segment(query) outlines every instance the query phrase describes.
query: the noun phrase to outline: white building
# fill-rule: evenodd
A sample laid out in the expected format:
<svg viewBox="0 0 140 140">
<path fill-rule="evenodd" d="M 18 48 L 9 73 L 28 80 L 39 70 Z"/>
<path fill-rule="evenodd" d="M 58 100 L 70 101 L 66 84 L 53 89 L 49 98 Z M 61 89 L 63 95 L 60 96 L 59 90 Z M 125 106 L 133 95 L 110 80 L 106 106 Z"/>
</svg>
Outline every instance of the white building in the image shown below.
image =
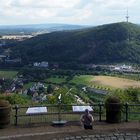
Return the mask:
<svg viewBox="0 0 140 140">
<path fill-rule="evenodd" d="M 43 62 L 40 63 L 40 67 L 48 67 L 48 62 L 43 61 Z"/>
<path fill-rule="evenodd" d="M 33 66 L 36 67 L 42 67 L 47 68 L 48 66 L 48 62 L 44 61 L 40 62 L 37 62 L 33 63 Z"/>
<path fill-rule="evenodd" d="M 133 67 L 128 65 L 122 64 L 124 65 L 119 65 L 114 67 L 114 70 L 119 71 L 127 70 L 131 70 L 132 68 Z"/>
</svg>

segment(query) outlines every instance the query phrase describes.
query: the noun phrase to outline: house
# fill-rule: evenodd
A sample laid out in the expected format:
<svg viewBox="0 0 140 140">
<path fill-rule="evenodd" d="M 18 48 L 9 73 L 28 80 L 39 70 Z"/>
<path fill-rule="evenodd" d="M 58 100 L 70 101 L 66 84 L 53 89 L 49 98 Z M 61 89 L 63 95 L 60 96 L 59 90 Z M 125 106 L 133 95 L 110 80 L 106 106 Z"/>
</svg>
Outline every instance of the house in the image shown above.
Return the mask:
<svg viewBox="0 0 140 140">
<path fill-rule="evenodd" d="M 0 55 L 0 61 L 5 61 L 7 57 L 6 55 Z"/>
<path fill-rule="evenodd" d="M 114 67 L 114 70 L 119 71 L 131 71 L 132 70 L 132 66 L 127 65 L 123 64 L 124 65 L 119 65 Z"/>
<path fill-rule="evenodd" d="M 40 67 L 44 67 L 47 68 L 48 66 L 48 62 L 43 61 L 43 62 L 40 63 Z"/>
<path fill-rule="evenodd" d="M 44 61 L 40 62 L 37 62 L 33 63 L 33 66 L 36 67 L 41 67 L 48 68 L 48 62 Z"/>
<path fill-rule="evenodd" d="M 12 64 L 17 63 L 21 63 L 21 58 L 18 58 L 14 59 L 7 59 L 6 58 L 5 63 Z"/>
<path fill-rule="evenodd" d="M 40 62 L 36 62 L 34 63 L 33 64 L 34 67 L 39 67 L 40 66 Z"/>
<path fill-rule="evenodd" d="M 129 70 L 132 69 L 132 66 L 129 66 L 124 64 L 124 65 L 121 66 L 121 69 L 125 70 Z"/>
</svg>

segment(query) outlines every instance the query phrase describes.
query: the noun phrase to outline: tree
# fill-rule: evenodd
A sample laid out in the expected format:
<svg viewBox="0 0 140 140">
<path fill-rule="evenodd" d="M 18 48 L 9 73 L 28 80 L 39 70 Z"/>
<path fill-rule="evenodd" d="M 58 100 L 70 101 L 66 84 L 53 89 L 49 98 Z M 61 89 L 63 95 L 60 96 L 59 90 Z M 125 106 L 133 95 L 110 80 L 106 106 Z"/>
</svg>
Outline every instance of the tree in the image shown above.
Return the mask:
<svg viewBox="0 0 140 140">
<path fill-rule="evenodd" d="M 54 94 L 57 98 L 57 100 L 59 96 L 61 93 L 61 103 L 64 104 L 69 104 L 76 103 L 75 97 L 72 91 L 73 90 L 69 91 L 71 90 L 66 87 L 63 87 L 58 90 L 54 92 Z M 57 101 L 58 103 L 58 100 Z"/>
<path fill-rule="evenodd" d="M 0 93 L 6 92 L 4 91 L 10 88 L 11 80 L 9 79 L 0 79 Z"/>
<path fill-rule="evenodd" d="M 50 94 L 54 91 L 54 90 L 52 85 L 48 85 L 47 89 L 47 93 Z"/>
<path fill-rule="evenodd" d="M 126 92 L 126 93 L 129 98 L 130 101 L 133 102 L 137 103 L 140 102 L 139 98 L 140 96 L 140 88 L 130 88 L 124 91 Z"/>
</svg>

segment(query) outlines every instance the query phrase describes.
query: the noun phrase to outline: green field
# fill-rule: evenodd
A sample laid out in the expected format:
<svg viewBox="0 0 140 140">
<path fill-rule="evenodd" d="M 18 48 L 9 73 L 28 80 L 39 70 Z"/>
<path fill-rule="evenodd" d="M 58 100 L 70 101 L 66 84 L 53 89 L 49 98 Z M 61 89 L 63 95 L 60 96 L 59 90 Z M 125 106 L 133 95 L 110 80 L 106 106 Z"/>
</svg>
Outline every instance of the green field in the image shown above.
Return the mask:
<svg viewBox="0 0 140 140">
<path fill-rule="evenodd" d="M 24 90 L 29 88 L 33 86 L 34 84 L 34 82 L 30 82 L 26 84 L 24 84 L 23 88 Z"/>
<path fill-rule="evenodd" d="M 71 83 L 77 85 L 83 85 L 96 88 L 103 89 L 125 89 L 131 87 L 140 87 L 140 81 L 133 80 L 125 78 L 122 78 L 110 76 L 101 76 L 85 75 L 77 75 L 75 76 L 74 76 L 72 80 L 68 81 L 67 82 L 71 84 Z M 67 77 L 63 77 L 57 76 L 56 77 L 52 77 L 45 80 L 45 82 L 49 82 L 54 84 L 58 84 L 65 83 Z"/>
<path fill-rule="evenodd" d="M 82 85 L 90 85 L 90 81 L 92 80 L 94 76 L 90 75 L 82 75 L 78 76 L 74 76 L 74 78 L 69 82 L 72 83 L 73 83 L 77 85 L 81 84 Z"/>
<path fill-rule="evenodd" d="M 0 78 L 11 78 L 9 79 L 16 77 L 16 76 L 18 72 L 19 71 L 11 71 L 5 70 L 1 70 L 0 73 Z"/>
<path fill-rule="evenodd" d="M 56 76 L 58 77 L 51 77 L 46 79 L 45 82 L 48 82 L 56 84 L 60 84 L 64 82 L 66 82 L 66 77 L 62 77 Z"/>
<path fill-rule="evenodd" d="M 73 83 L 77 85 L 82 84 L 80 85 L 85 85 L 91 87 L 102 89 L 125 89 L 131 87 L 140 87 L 140 81 L 133 80 L 125 78 L 121 78 L 109 76 L 101 76 L 85 75 L 82 75 L 78 76 L 74 76 L 74 78 L 69 82 L 72 83 Z"/>
</svg>

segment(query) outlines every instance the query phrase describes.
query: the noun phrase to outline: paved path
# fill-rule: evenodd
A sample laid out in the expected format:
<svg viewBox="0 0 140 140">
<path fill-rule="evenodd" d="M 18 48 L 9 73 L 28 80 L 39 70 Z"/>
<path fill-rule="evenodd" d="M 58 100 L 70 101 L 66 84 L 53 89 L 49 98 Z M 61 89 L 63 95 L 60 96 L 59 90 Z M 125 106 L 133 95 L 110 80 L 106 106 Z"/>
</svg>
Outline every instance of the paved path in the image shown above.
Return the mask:
<svg viewBox="0 0 140 140">
<path fill-rule="evenodd" d="M 56 139 L 58 138 L 54 138 L 53 140 L 140 140 L 140 134 L 134 133 L 110 133 L 106 134 L 102 134 L 88 135 L 84 135 L 80 136 L 82 135 L 77 136 L 73 136 L 60 138 Z"/>
<path fill-rule="evenodd" d="M 140 140 L 140 122 L 131 122 L 115 124 L 110 124 L 103 122 L 95 122 L 95 124 L 93 130 L 86 130 L 82 129 L 80 125 L 67 125 L 63 127 L 55 127 L 48 125 L 37 127 L 9 127 L 5 129 L 0 129 L 0 140 Z"/>
<path fill-rule="evenodd" d="M 0 140 L 140 140 L 140 132 L 138 133 L 121 133 L 123 132 L 119 133 L 96 133 L 95 135 L 95 133 L 91 131 L 87 134 L 83 131 L 79 132 L 78 133 L 80 134 L 74 133 L 65 134 L 59 133 L 37 133 L 17 135 L 11 136 L 4 136 L 0 137 Z"/>
</svg>

